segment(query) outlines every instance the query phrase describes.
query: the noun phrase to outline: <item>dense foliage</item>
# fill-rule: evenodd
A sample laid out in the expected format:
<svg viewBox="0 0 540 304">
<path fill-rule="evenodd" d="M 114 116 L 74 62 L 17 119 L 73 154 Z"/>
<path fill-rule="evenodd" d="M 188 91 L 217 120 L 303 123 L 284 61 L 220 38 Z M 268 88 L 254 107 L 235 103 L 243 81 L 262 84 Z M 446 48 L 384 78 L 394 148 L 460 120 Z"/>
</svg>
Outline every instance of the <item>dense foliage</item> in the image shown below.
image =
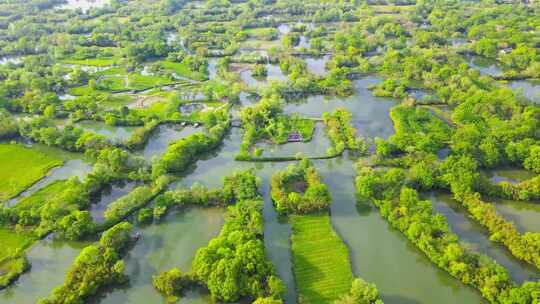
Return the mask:
<svg viewBox="0 0 540 304">
<path fill-rule="evenodd" d="M 94 244 L 84 248 L 73 264 L 66 277 L 63 285 L 55 289 L 50 298 L 41 300 L 40 303 L 44 304 L 63 303 L 84 303 L 91 296 L 96 294 L 100 288 L 106 287 L 110 285 L 124 282 L 126 278 L 124 274 L 124 264 L 121 258 L 122 255 L 131 241 L 131 233 L 132 227 L 129 223 L 125 222 L 113 227 L 103 234 L 98 244 Z"/>
<path fill-rule="evenodd" d="M 476 287 L 489 302 L 496 303 L 534 303 L 534 294 L 538 288 L 537 283 L 529 282 L 524 283 L 521 287 L 517 287 L 512 283 L 506 270 L 488 257 L 472 251 L 460 242 L 457 236 L 451 232 L 443 215 L 432 212 L 431 202 L 419 199 L 417 191 L 404 185 L 405 177 L 404 172 L 398 169 L 392 169 L 385 171 L 377 171 L 368 167 L 360 169 L 356 182 L 359 197 L 375 204 L 380 210 L 381 216 L 388 220 L 394 227 L 400 231 L 436 264 L 464 283 Z"/>
<path fill-rule="evenodd" d="M 332 140 L 335 152 L 333 151 L 328 151 L 333 153 L 328 153 L 331 155 L 335 153 L 340 153 L 347 149 L 359 153 L 366 153 L 367 148 L 362 138 L 356 138 L 356 131 L 350 124 L 351 117 L 352 115 L 344 109 L 339 108 L 330 113 L 326 113 L 323 117 L 324 122 L 327 128 L 328 137 Z"/>
<path fill-rule="evenodd" d="M 257 198 L 258 194 L 259 181 L 252 170 L 235 172 L 231 175 L 223 178 L 223 187 L 220 189 L 209 189 L 199 184 L 194 184 L 188 189 L 180 189 L 167 191 L 156 198 L 153 211 L 154 217 L 159 218 L 163 216 L 168 210 L 174 207 L 197 206 L 205 207 L 214 206 L 226 207 L 239 201 L 253 199 Z"/>
<path fill-rule="evenodd" d="M 193 262 L 192 271 L 194 276 L 204 284 L 215 298 L 224 301 L 235 301 L 242 297 L 255 298 L 262 296 L 271 296 L 279 299 L 284 289 L 282 282 L 275 274 L 272 264 L 267 260 L 262 237 L 263 228 L 262 209 L 262 201 L 256 200 L 247 200 L 239 202 L 230 208 L 225 223 L 219 236 L 211 241 L 207 247 L 199 249 Z"/>
<path fill-rule="evenodd" d="M 390 113 L 390 116 L 394 122 L 395 134 L 390 137 L 389 141 L 400 151 L 408 152 L 415 151 L 421 151 L 434 153 L 444 147 L 450 139 L 452 132 L 451 128 L 447 124 L 436 117 L 428 111 L 422 108 L 402 106 L 393 108 Z"/>
<path fill-rule="evenodd" d="M 153 172 L 154 175 L 169 172 L 181 172 L 187 169 L 190 164 L 204 153 L 209 152 L 219 146 L 229 127 L 229 119 L 222 117 L 223 121 L 213 126 L 210 126 L 206 133 L 198 133 L 192 134 L 168 146 L 168 147 L 161 159 L 154 165 Z"/>
<path fill-rule="evenodd" d="M 141 165 L 126 152 L 120 149 L 105 149 L 100 151 L 93 169 L 82 181 L 75 177 L 68 180 L 49 184 L 49 185 L 25 199 L 11 208 L 2 207 L 0 215 L 5 222 L 32 230 L 37 236 L 42 237 L 55 229 L 59 237 L 73 240 L 87 237 L 95 231 L 95 226 L 87 210 L 95 197 L 111 182 L 129 179 L 145 179 L 146 174 L 141 170 Z"/>
<path fill-rule="evenodd" d="M 154 277 L 154 286 L 172 301 L 189 288 L 205 287 L 217 301 L 253 301 L 257 303 L 282 303 L 283 286 L 266 257 L 263 229 L 258 180 L 252 170 L 226 176 L 221 189 L 208 189 L 195 182 L 191 187 L 165 191 L 171 181 L 195 171 L 194 180 L 215 178 L 214 172 L 232 172 L 233 160 L 256 162 L 301 162 L 272 176 L 270 194 L 278 213 L 289 215 L 298 302 L 381 303 L 375 286 L 352 277 L 346 247 L 332 228 L 343 214 L 328 214 L 331 194 L 312 165 L 301 158 L 310 151 L 295 151 L 296 155 L 266 156 L 261 146 L 283 149 L 314 146 L 316 124 L 324 124 L 331 144 L 325 155 L 309 155 L 328 168 L 323 177 L 350 179 L 351 174 L 342 174 L 340 166 L 350 168 L 357 157 L 367 155 L 358 165 L 384 169 L 360 169 L 356 185 L 361 198 L 377 205 L 382 216 L 434 262 L 457 279 L 478 289 L 490 303 L 537 303 L 538 281 L 518 286 L 511 282 L 505 269 L 487 257 L 460 243 L 445 221 L 418 192 L 428 190 L 447 190 L 492 241 L 504 246 L 515 257 L 540 269 L 540 233 L 498 212 L 497 199 L 540 201 L 540 112 L 537 80 L 540 76 L 540 7 L 537 1 L 369 0 L 365 1 L 267 0 L 161 0 L 157 1 L 113 0 L 109 1 L 13 0 L 0 2 L 0 139 L 13 142 L 2 144 L 0 156 L 0 202 L 0 236 L 5 257 L 0 254 L 0 288 L 11 283 L 29 267 L 24 252 L 35 241 L 50 234 L 61 240 L 94 239 L 110 226 L 100 242 L 83 250 L 61 287 L 45 303 L 83 303 L 102 288 L 124 280 L 120 257 L 127 249 L 128 227 L 118 223 L 126 219 L 148 225 L 174 207 L 230 207 L 229 216 L 221 234 L 200 250 L 191 270 L 172 269 Z M 135 189 L 108 204 L 103 224 L 94 222 L 92 207 L 111 184 L 133 182 Z M 519 169 L 527 179 L 499 183 L 486 175 L 502 168 Z M 153 132 L 162 124 L 190 125 L 176 135 Z M 295 114 L 296 102 L 307 99 L 313 109 Z M 251 166 L 266 176 L 274 164 L 256 164 Z M 88 131 L 84 123 L 106 125 L 107 130 Z M 15 286 L 15 297 L 6 292 L 7 301 L 18 302 L 17 290 L 32 290 Z M 23 231 L 28 241 L 6 241 Z M 85 154 L 93 169 L 78 168 Z M 510 259 L 513 274 L 526 267 Z M 519 210 L 521 202 L 514 202 L 516 215 L 535 213 Z M 199 160 L 213 157 L 223 143 L 218 158 L 197 164 Z M 428 298 L 410 298 L 410 302 L 434 302 Z M 386 127 L 388 112 L 395 128 Z M 479 247 L 482 253 L 492 254 L 492 248 Z M 380 276 L 392 276 L 391 270 L 383 269 Z M 382 294 L 390 293 L 383 279 Z M 375 154 L 368 148 L 375 139 Z M 201 124 L 204 131 L 190 133 Z M 391 295 L 409 299 L 407 294 Z"/>
<path fill-rule="evenodd" d="M 303 141 L 310 141 L 313 133 L 315 122 L 309 119 L 302 118 L 297 115 L 283 115 L 282 102 L 276 95 L 271 97 L 263 99 L 253 106 L 247 107 L 242 111 L 241 115 L 242 125 L 245 130 L 239 154 L 237 158 L 242 159 L 249 159 L 250 149 L 258 140 L 269 140 L 274 143 L 279 144 L 287 143 L 289 134 L 296 132 L 300 134 Z"/>
<path fill-rule="evenodd" d="M 292 164 L 286 170 L 277 172 L 272 176 L 271 185 L 271 196 L 277 211 L 282 214 L 305 214 L 328 209 L 332 199 L 329 191 L 326 186 L 321 180 L 316 170 L 306 158 L 296 165 Z"/>
<path fill-rule="evenodd" d="M 350 292 L 349 294 L 345 295 L 338 300 L 333 303 L 338 304 L 350 304 L 354 303 L 361 304 L 383 304 L 383 302 L 380 298 L 377 289 L 375 285 L 367 282 L 360 278 L 357 278 L 353 280 Z"/>
</svg>

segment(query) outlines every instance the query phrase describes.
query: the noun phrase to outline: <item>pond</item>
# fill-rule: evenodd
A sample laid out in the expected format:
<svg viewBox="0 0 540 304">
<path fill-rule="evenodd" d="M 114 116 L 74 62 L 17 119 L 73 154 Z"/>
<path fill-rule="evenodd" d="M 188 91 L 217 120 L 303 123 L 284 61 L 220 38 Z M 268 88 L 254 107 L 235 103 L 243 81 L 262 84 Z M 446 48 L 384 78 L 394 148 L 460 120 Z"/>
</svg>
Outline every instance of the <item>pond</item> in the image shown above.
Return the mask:
<svg viewBox="0 0 540 304">
<path fill-rule="evenodd" d="M 211 188 L 221 187 L 223 177 L 229 175 L 236 170 L 240 170 L 248 168 L 253 168 L 257 176 L 260 177 L 262 182 L 261 191 L 264 201 L 263 218 L 264 216 L 264 238 L 265 246 L 268 257 L 273 263 L 279 276 L 285 283 L 287 287 L 287 292 L 285 298 L 286 303 L 296 304 L 296 295 L 292 270 L 290 243 L 290 226 L 287 221 L 279 218 L 273 206 L 270 196 L 270 179 L 272 174 L 277 170 L 283 169 L 289 164 L 285 162 L 279 163 L 263 163 L 235 162 L 234 158 L 238 152 L 242 138 L 242 130 L 237 128 L 232 128 L 230 133 L 225 139 L 223 144 L 219 150 L 205 157 L 194 165 L 189 172 L 184 175 L 180 181 L 172 185 L 171 188 L 188 187 L 195 183 L 199 183 Z"/>
<path fill-rule="evenodd" d="M 535 176 L 534 173 L 524 169 L 502 168 L 503 169 L 485 170 L 482 173 L 494 183 L 507 182 L 512 184 L 516 184 L 531 178 Z"/>
<path fill-rule="evenodd" d="M 89 210 L 94 222 L 99 223 L 103 223 L 105 219 L 104 217 L 104 213 L 107 208 L 109 204 L 115 201 L 121 197 L 126 195 L 132 191 L 135 187 L 135 183 L 129 182 L 130 183 L 114 184 L 100 194 L 99 200 L 91 205 Z"/>
<path fill-rule="evenodd" d="M 287 24 L 280 24 L 277 28 L 281 36 L 284 35 L 285 35 L 291 32 L 291 27 Z"/>
<path fill-rule="evenodd" d="M 424 89 L 412 88 L 414 89 L 408 89 L 407 91 L 408 95 L 415 99 L 419 101 L 426 102 L 426 103 L 440 101 L 438 97 L 434 94 L 434 92 Z"/>
<path fill-rule="evenodd" d="M 263 141 L 255 144 L 255 147 L 263 149 L 263 154 L 260 156 L 267 157 L 279 157 L 294 156 L 300 153 L 303 155 L 311 157 L 323 156 L 327 155 L 328 148 L 332 147 L 331 141 L 326 134 L 323 124 L 319 123 L 315 127 L 312 139 L 310 142 L 290 142 L 283 144 L 274 144 L 267 141 Z"/>
<path fill-rule="evenodd" d="M 19 64 L 22 63 L 22 56 L 6 56 L 4 57 L 0 57 L 0 65 L 5 65 L 9 63 L 15 64 Z"/>
<path fill-rule="evenodd" d="M 467 40 L 466 38 L 462 38 L 458 37 L 459 38 L 450 38 L 449 41 L 450 45 L 455 47 L 459 47 L 464 45 L 467 44 Z"/>
<path fill-rule="evenodd" d="M 58 7 L 61 9 L 70 9 L 72 10 L 81 9 L 82 12 L 85 13 L 91 8 L 99 8 L 104 6 L 110 2 L 110 0 L 66 0 L 67 3 L 63 4 Z"/>
<path fill-rule="evenodd" d="M 415 248 L 397 231 L 391 228 L 380 216 L 377 210 L 370 207 L 357 207 L 353 182 L 355 174 L 353 161 L 343 157 L 339 159 L 314 161 L 325 183 L 327 183 L 333 196 L 331 215 L 334 227 L 349 248 L 352 260 L 353 270 L 355 274 L 376 284 L 385 301 L 389 303 L 479 303 L 483 300 L 476 291 L 467 287 L 440 270 Z M 285 168 L 289 163 L 258 163 L 234 162 L 234 156 L 238 151 L 241 140 L 241 130 L 233 128 L 231 133 L 225 140 L 221 149 L 210 158 L 199 161 L 175 186 L 181 185 L 188 186 L 196 182 L 212 187 L 220 187 L 222 177 L 237 169 L 246 168 L 253 168 L 262 181 L 262 191 L 265 202 L 264 210 L 265 226 L 265 244 L 268 255 L 275 265 L 279 275 L 286 283 L 288 290 L 286 303 L 296 303 L 296 296 L 290 258 L 290 225 L 278 217 L 269 197 L 269 186 L 271 175 L 277 170 Z M 392 272 L 385 272 L 380 269 L 392 269 Z M 403 280 L 412 277 L 416 280 Z"/>
<path fill-rule="evenodd" d="M 31 271 L 25 273 L 12 285 L 5 289 L 0 291 L 0 302 L 5 303 L 36 303 L 40 298 L 49 296 L 54 288 L 61 285 L 70 267 L 80 252 L 89 243 L 75 242 L 64 242 L 48 239 L 44 239 L 33 245 L 27 252 L 27 257 L 31 265 Z"/>
<path fill-rule="evenodd" d="M 511 200 L 495 199 L 488 199 L 487 202 L 494 202 L 494 206 L 496 207 L 498 213 L 506 219 L 514 223 L 516 227 L 521 233 L 530 232 L 540 232 L 540 222 L 538 219 L 540 215 L 540 203 L 538 202 L 515 201 Z"/>
<path fill-rule="evenodd" d="M 331 141 L 326 134 L 323 123 L 318 123 L 315 128 L 311 142 L 290 142 L 283 144 L 276 144 L 266 141 L 255 144 L 255 147 L 263 149 L 263 154 L 260 156 L 267 157 L 276 157 L 295 156 L 299 153 L 306 156 L 313 157 L 327 155 L 328 148 L 332 147 Z"/>
<path fill-rule="evenodd" d="M 64 159 L 64 163 L 60 166 L 54 168 L 49 171 L 47 175 L 15 197 L 6 202 L 6 206 L 13 206 L 20 199 L 28 196 L 32 194 L 55 181 L 68 179 L 72 177 L 78 177 L 81 181 L 92 169 L 92 165 L 90 159 L 82 154 L 76 153 L 68 152 L 59 148 L 51 147 L 38 143 L 33 143 L 29 142 L 24 144 L 35 149 L 44 151 L 46 153 L 54 153 Z"/>
<path fill-rule="evenodd" d="M 203 110 L 205 107 L 206 106 L 202 103 L 189 103 L 185 104 L 182 104 L 179 106 L 179 110 L 183 115 L 187 115 Z"/>
<path fill-rule="evenodd" d="M 306 58 L 306 60 L 307 68 L 309 72 L 318 76 L 324 76 L 328 74 L 328 72 L 326 69 L 326 64 L 330 58 L 330 56 L 326 55 L 327 56 L 317 57 L 319 58 L 314 57 L 310 57 Z"/>
<path fill-rule="evenodd" d="M 502 70 L 497 64 L 496 60 L 480 56 L 468 55 L 464 57 L 470 67 L 479 70 L 482 75 L 497 76 L 502 75 Z"/>
<path fill-rule="evenodd" d="M 517 259 L 502 245 L 489 240 L 489 233 L 482 227 L 471 219 L 468 215 L 467 210 L 454 200 L 450 194 L 439 192 L 431 192 L 425 199 L 431 200 L 435 212 L 443 214 L 447 220 L 452 231 L 459 236 L 460 240 L 469 244 L 471 248 L 480 253 L 486 254 L 508 270 L 511 278 L 516 282 L 520 284 L 526 280 L 534 281 L 538 280 L 540 276 L 539 272 L 535 270 L 533 266 L 527 264 Z"/>
<path fill-rule="evenodd" d="M 450 155 L 451 151 L 451 149 L 447 147 L 446 147 L 444 148 L 443 148 L 438 151 L 437 152 L 437 158 L 439 161 L 443 161 Z"/>
<path fill-rule="evenodd" d="M 142 152 L 142 156 L 148 161 L 152 160 L 154 158 L 160 158 L 167 149 L 168 145 L 180 139 L 197 132 L 202 131 L 202 128 L 198 127 L 190 126 L 190 125 L 183 127 L 176 125 L 167 124 L 158 126 L 148 141 L 144 148 Z"/>
<path fill-rule="evenodd" d="M 328 186 L 333 198 L 330 214 L 334 228 L 349 248 L 354 276 L 358 276 L 376 285 L 385 303 L 483 303 L 480 293 L 464 285 L 445 272 L 439 269 L 421 252 L 417 249 L 398 231 L 392 228 L 389 223 L 382 219 L 377 209 L 366 202 L 357 203 L 355 195 L 354 178 L 356 174 L 354 170 L 354 162 L 345 157 L 336 159 L 315 162 L 323 180 Z M 391 269 L 391 271 L 380 271 L 383 269 Z"/>
<path fill-rule="evenodd" d="M 500 83 L 507 86 L 517 93 L 537 104 L 540 103 L 540 80 L 516 80 L 512 81 L 506 81 Z M 501 76 L 503 72 L 502 68 L 498 64 L 496 60 L 483 57 L 481 56 L 469 55 L 464 58 L 469 64 L 472 68 L 478 69 L 482 75 L 497 76 Z"/>
<path fill-rule="evenodd" d="M 112 126 L 108 125 L 103 122 L 95 121 L 82 121 L 75 124 L 76 126 L 81 128 L 87 131 L 103 135 L 104 136 L 113 141 L 119 142 L 127 140 L 131 135 L 138 127 L 124 126 Z"/>
<path fill-rule="evenodd" d="M 245 69 L 240 72 L 240 79 L 250 86 L 254 86 L 259 87 L 266 85 L 270 81 L 287 81 L 288 77 L 283 74 L 279 65 L 273 64 L 266 64 L 267 72 L 267 77 L 260 77 L 262 78 L 252 76 L 252 69 Z"/>
<path fill-rule="evenodd" d="M 370 138 L 377 137 L 387 138 L 394 133 L 393 124 L 389 116 L 389 111 L 397 102 L 390 98 L 385 98 L 375 97 L 367 88 L 382 81 L 382 78 L 374 76 L 367 76 L 354 82 L 355 95 L 348 97 L 329 97 L 321 95 L 311 96 L 304 100 L 297 103 L 289 103 L 285 105 L 284 112 L 289 114 L 298 113 L 305 116 L 313 118 L 318 118 L 322 117 L 323 113 L 332 111 L 340 107 L 344 108 L 352 114 L 351 124 L 356 128 L 359 134 Z"/>
<path fill-rule="evenodd" d="M 217 67 L 218 59 L 214 58 L 210 58 L 208 62 L 208 69 L 209 79 L 212 80 L 216 78 L 217 74 Z"/>
<path fill-rule="evenodd" d="M 518 80 L 514 81 L 509 81 L 507 84 L 510 88 L 519 94 L 537 104 L 540 104 L 540 80 Z"/>
<path fill-rule="evenodd" d="M 158 223 L 141 227 L 137 230 L 142 234 L 140 238 L 124 259 L 126 268 L 125 272 L 130 279 L 126 286 L 115 288 L 101 296 L 96 302 L 103 304 L 128 303 L 132 304 L 161 303 L 165 300 L 152 286 L 152 276 L 176 266 L 183 272 L 188 272 L 197 249 L 207 245 L 210 240 L 219 234 L 223 223 L 224 210 L 219 208 L 206 208 L 188 207 L 185 209 L 173 211 Z M 182 303 L 212 303 L 209 297 L 193 292 L 188 294 L 189 302 L 182 298 Z"/>
<path fill-rule="evenodd" d="M 324 181 L 328 185 L 333 197 L 331 216 L 334 227 L 349 248 L 354 274 L 376 284 L 385 301 L 391 303 L 478 303 L 482 301 L 479 295 L 436 267 L 398 232 L 390 227 L 380 216 L 376 209 L 361 204 L 357 206 L 353 181 L 355 174 L 353 161 L 345 156 L 339 159 L 314 161 Z M 223 209 L 210 209 L 190 208 L 171 213 L 159 224 L 141 227 L 141 239 L 125 258 L 126 272 L 130 279 L 129 285 L 110 291 L 97 300 L 101 303 L 161 303 L 164 299 L 151 287 L 151 276 L 177 265 L 183 271 L 187 271 L 197 249 L 206 245 L 209 240 L 218 234 L 223 221 Z M 262 163 L 234 162 L 234 156 L 238 153 L 243 131 L 234 127 L 220 148 L 194 164 L 181 180 L 170 187 L 189 186 L 197 181 L 209 187 L 221 187 L 221 178 L 238 169 L 253 168 L 262 181 L 261 191 L 264 199 L 265 239 L 266 252 L 288 289 L 286 297 L 286 303 L 297 303 L 290 254 L 290 225 L 278 217 L 269 196 L 271 175 L 276 171 L 285 168 L 289 163 Z M 190 303 L 212 303 L 210 298 L 191 291 L 183 301 Z M 56 259 L 73 261 L 70 255 L 58 253 Z M 54 270 L 48 270 L 47 275 L 56 277 Z M 392 272 L 379 271 L 392 268 Z M 412 277 L 416 280 L 403 280 Z"/>
<path fill-rule="evenodd" d="M 299 42 L 296 48 L 298 49 L 302 49 L 303 48 L 308 49 L 310 48 L 310 44 L 309 40 L 306 36 L 302 35 L 301 34 Z"/>
</svg>

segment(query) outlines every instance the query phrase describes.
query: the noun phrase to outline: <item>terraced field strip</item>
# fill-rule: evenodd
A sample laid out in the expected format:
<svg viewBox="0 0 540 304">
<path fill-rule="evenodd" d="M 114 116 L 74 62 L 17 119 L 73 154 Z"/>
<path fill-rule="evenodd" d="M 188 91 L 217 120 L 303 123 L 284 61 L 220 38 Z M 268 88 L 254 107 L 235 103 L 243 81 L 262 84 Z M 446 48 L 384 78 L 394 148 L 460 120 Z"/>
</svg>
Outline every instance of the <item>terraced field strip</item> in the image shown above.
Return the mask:
<svg viewBox="0 0 540 304">
<path fill-rule="evenodd" d="M 348 249 L 332 228 L 329 215 L 324 213 L 305 215 L 291 215 L 290 220 L 292 227 L 292 237 L 291 235 L 294 274 L 298 293 L 299 303 L 333 303 L 336 299 L 345 294 L 350 290 L 353 275 L 351 269 Z"/>
</svg>

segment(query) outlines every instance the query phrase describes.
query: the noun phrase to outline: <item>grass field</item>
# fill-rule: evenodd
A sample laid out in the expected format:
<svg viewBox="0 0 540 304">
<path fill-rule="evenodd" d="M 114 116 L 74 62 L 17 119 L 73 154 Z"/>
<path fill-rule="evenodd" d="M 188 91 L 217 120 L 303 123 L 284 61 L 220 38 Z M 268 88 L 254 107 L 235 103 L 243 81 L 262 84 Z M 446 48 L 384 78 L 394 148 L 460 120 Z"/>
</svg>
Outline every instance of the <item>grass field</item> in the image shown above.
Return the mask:
<svg viewBox="0 0 540 304">
<path fill-rule="evenodd" d="M 36 182 L 47 174 L 49 170 L 62 164 L 63 160 L 59 157 L 51 153 L 47 153 L 43 152 L 17 144 L 0 144 L 0 181 L 0 202 L 15 196 Z"/>
<path fill-rule="evenodd" d="M 263 49 L 267 50 L 273 48 L 277 48 L 281 46 L 281 42 L 278 38 L 278 40 L 268 41 L 256 39 L 250 39 L 248 40 L 247 40 L 242 43 L 242 47 L 251 48 Z"/>
<path fill-rule="evenodd" d="M 253 28 L 245 30 L 245 31 L 251 39 L 252 38 L 266 40 L 270 40 L 269 38 L 273 36 L 277 39 L 277 37 L 278 31 L 274 28 Z"/>
<path fill-rule="evenodd" d="M 35 240 L 34 238 L 27 234 L 13 231 L 4 227 L 0 227 L 0 251 L 0 289 L 5 287 L 23 272 L 29 268 L 29 266 L 24 258 L 21 258 L 19 255 L 15 256 L 13 254 L 17 253 L 17 249 L 23 251 L 32 245 Z"/>
<path fill-rule="evenodd" d="M 56 194 L 60 192 L 64 189 L 66 181 L 64 180 L 59 180 L 54 182 L 53 182 L 35 192 L 28 196 L 20 199 L 12 208 L 16 210 L 29 210 L 38 207 L 50 199 Z"/>
<path fill-rule="evenodd" d="M 132 95 L 126 94 L 118 94 L 112 95 L 114 94 L 110 94 L 104 99 L 103 104 L 107 107 L 112 108 L 126 106 L 130 104 L 131 103 L 135 102 L 136 98 Z"/>
<path fill-rule="evenodd" d="M 116 58 L 95 58 L 91 59 L 84 59 L 80 60 L 76 59 L 64 59 L 60 61 L 61 63 L 79 65 L 93 66 L 100 67 L 110 66 L 114 64 L 117 60 Z"/>
<path fill-rule="evenodd" d="M 288 116 L 284 116 L 279 118 L 281 119 L 285 127 L 286 131 L 281 133 L 273 138 L 274 142 L 282 144 L 288 142 L 288 134 L 293 131 L 296 131 L 300 133 L 305 141 L 311 141 L 315 128 L 315 121 L 310 119 L 305 119 L 300 117 Z"/>
<path fill-rule="evenodd" d="M 142 75 L 138 73 L 131 73 L 128 75 L 129 83 L 129 88 L 138 90 L 150 88 L 154 86 L 164 85 L 165 84 L 173 82 L 163 77 L 157 76 L 148 76 Z"/>
<path fill-rule="evenodd" d="M 294 274 L 300 303 L 332 303 L 341 296 L 349 292 L 353 276 L 351 269 L 348 250 L 342 241 L 333 230 L 328 214 L 324 213 L 306 215 L 293 215 L 289 217 L 292 227 L 292 237 L 291 235 Z"/>
<path fill-rule="evenodd" d="M 191 79 L 198 80 L 202 81 L 207 79 L 207 75 L 204 75 L 204 74 L 197 71 L 192 71 L 185 63 L 179 62 L 164 61 L 160 61 L 160 63 L 166 70 L 170 70 L 176 73 L 180 76 L 186 77 Z"/>
<path fill-rule="evenodd" d="M 30 236 L 26 234 L 22 233 L 15 232 L 9 229 L 0 226 L 0 245 L 2 249 L 0 252 L 0 262 L 5 258 L 11 254 L 17 249 L 24 249 L 32 243 L 34 239 Z"/>
</svg>

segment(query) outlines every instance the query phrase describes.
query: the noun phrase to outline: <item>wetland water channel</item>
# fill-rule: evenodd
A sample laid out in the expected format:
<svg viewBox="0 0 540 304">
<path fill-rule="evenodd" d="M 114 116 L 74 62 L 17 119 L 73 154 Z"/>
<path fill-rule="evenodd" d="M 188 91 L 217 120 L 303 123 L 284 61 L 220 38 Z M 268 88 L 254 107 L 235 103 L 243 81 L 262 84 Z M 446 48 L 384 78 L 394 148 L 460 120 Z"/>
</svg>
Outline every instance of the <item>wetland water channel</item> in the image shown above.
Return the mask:
<svg viewBox="0 0 540 304">
<path fill-rule="evenodd" d="M 516 93 L 521 95 L 536 104 L 540 104 L 540 79 L 535 79 L 533 80 L 521 80 L 501 81 L 501 84 L 506 86 L 512 89 Z M 466 56 L 465 58 L 468 63 L 470 67 L 479 70 L 482 75 L 496 76 L 500 76 L 503 74 L 503 70 L 501 68 L 498 64 L 496 60 L 491 59 L 479 56 Z"/>
<path fill-rule="evenodd" d="M 90 160 L 82 154 L 69 152 L 58 148 L 46 146 L 46 145 L 38 143 L 22 143 L 34 149 L 55 154 L 59 156 L 64 160 L 63 164 L 50 170 L 47 175 L 25 190 L 15 197 L 6 202 L 7 206 L 12 206 L 18 202 L 21 199 L 32 194 L 55 181 L 60 180 L 68 179 L 72 177 L 77 177 L 81 179 L 92 170 L 92 166 Z"/>
<path fill-rule="evenodd" d="M 349 248 L 353 273 L 377 285 L 384 301 L 388 303 L 414 304 L 419 303 L 482 303 L 483 299 L 478 292 L 464 285 L 434 265 L 399 232 L 394 229 L 381 217 L 377 209 L 364 202 L 357 203 L 355 195 L 354 178 L 356 174 L 354 167 L 355 161 L 345 155 L 338 158 L 313 161 L 333 196 L 331 219 L 335 230 Z M 152 275 L 176 266 L 183 271 L 188 271 L 196 251 L 219 233 L 223 223 L 224 209 L 188 207 L 174 211 L 157 224 L 136 227 L 142 236 L 124 259 L 129 280 L 127 285 L 111 289 L 95 299 L 94 303 L 128 303 L 132 304 L 165 303 L 164 299 L 152 286 Z M 221 186 L 222 178 L 237 169 L 253 168 L 262 181 L 261 191 L 264 201 L 264 238 L 267 254 L 287 286 L 286 303 L 296 303 L 296 294 L 292 269 L 290 245 L 290 224 L 277 215 L 270 198 L 270 180 L 273 173 L 286 167 L 289 163 L 254 163 L 233 161 L 242 141 L 242 129 L 232 128 L 220 148 L 193 164 L 176 183 L 170 185 L 171 189 L 190 186 L 199 183 L 212 188 Z M 20 280 L 9 288 L 0 292 L 0 302 L 16 299 L 33 304 L 37 298 L 48 295 L 53 287 L 61 284 L 67 270 L 81 249 L 83 244 L 58 243 L 47 239 L 36 243 L 29 251 L 29 258 L 33 268 L 32 272 L 22 275 Z M 287 105 L 286 111 L 308 116 L 320 117 L 323 113 L 341 105 L 353 113 L 353 121 L 360 135 L 388 137 L 394 132 L 388 113 L 395 102 L 390 99 L 373 97 L 367 87 L 381 80 L 375 77 L 366 77 L 356 82 L 357 95 L 345 99 L 316 97 L 308 98 L 307 102 Z M 436 195 L 432 199 L 435 210 L 446 215 L 452 229 L 464 240 L 480 251 L 491 256 L 507 268 L 517 282 L 527 278 L 538 278 L 537 274 L 514 260 L 501 248 L 490 242 L 484 231 L 469 221 L 466 215 Z M 162 153 L 167 142 L 187 135 L 181 131 L 165 126 L 153 135 L 143 153 L 147 157 L 157 153 Z M 181 303 L 212 303 L 209 297 L 198 292 L 191 292 L 181 299 Z M 109 202 L 118 191 L 124 191 L 129 184 L 102 196 Z M 319 139 L 315 136 L 315 145 Z"/>
</svg>

